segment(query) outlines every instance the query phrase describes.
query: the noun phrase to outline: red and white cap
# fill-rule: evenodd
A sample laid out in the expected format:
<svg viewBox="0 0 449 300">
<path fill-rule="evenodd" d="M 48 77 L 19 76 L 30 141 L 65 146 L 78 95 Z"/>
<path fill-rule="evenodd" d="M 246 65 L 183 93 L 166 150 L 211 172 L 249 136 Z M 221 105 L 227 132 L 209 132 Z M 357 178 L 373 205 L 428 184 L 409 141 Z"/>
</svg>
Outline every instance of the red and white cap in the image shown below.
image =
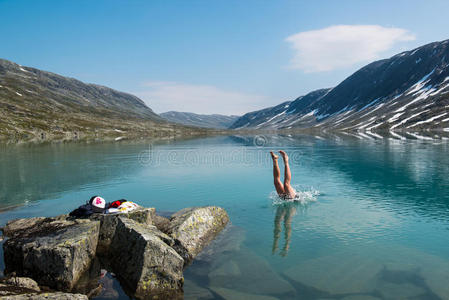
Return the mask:
<svg viewBox="0 0 449 300">
<path fill-rule="evenodd" d="M 91 203 L 93 211 L 98 212 L 103 212 L 105 208 L 106 202 L 102 197 L 96 196 L 92 201 Z"/>
</svg>

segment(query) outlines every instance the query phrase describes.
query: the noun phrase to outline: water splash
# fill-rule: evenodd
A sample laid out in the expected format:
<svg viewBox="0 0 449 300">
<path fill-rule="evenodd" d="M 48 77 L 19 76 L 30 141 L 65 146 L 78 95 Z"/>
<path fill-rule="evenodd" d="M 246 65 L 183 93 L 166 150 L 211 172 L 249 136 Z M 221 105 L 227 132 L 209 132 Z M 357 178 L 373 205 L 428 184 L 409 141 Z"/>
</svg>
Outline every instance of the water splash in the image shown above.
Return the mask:
<svg viewBox="0 0 449 300">
<path fill-rule="evenodd" d="M 292 199 L 286 199 L 279 197 L 279 196 L 274 190 L 270 193 L 269 197 L 272 201 L 273 206 L 274 205 L 281 205 L 286 203 L 293 202 L 303 205 L 305 205 L 311 202 L 316 202 L 318 197 L 321 193 L 317 190 L 312 187 L 308 188 L 301 187 L 297 185 L 295 185 L 293 186 L 296 191 L 296 197 Z"/>
</svg>

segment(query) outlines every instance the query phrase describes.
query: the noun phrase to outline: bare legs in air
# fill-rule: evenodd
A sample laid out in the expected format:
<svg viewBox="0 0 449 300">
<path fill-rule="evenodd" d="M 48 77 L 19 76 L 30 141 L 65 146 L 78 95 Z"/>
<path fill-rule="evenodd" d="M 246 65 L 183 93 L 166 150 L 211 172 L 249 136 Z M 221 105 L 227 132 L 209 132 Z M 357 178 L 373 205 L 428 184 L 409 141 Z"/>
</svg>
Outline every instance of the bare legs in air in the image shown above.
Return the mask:
<svg viewBox="0 0 449 300">
<path fill-rule="evenodd" d="M 286 153 L 281 150 L 279 152 L 283 159 L 284 165 L 284 181 L 282 184 L 280 177 L 280 169 L 278 164 L 278 160 L 279 156 L 270 151 L 271 156 L 273 161 L 273 171 L 274 185 L 278 194 L 281 198 L 290 199 L 295 198 L 296 194 L 295 190 L 293 188 L 290 183 L 291 181 L 291 173 L 288 161 L 288 157 Z"/>
</svg>

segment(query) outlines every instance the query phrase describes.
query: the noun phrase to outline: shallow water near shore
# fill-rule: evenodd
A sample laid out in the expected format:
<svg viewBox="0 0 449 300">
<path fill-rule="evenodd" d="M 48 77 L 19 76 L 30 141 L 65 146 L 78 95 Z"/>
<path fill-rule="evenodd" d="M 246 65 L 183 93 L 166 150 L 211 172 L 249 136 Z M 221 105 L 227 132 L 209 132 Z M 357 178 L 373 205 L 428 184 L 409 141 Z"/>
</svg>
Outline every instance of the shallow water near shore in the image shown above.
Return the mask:
<svg viewBox="0 0 449 300">
<path fill-rule="evenodd" d="M 290 135 L 249 136 L 210 137 L 199 139 L 157 142 L 127 142 L 87 144 L 0 145 L 0 227 L 13 218 L 56 215 L 66 213 L 82 204 L 93 195 L 101 195 L 108 201 L 124 198 L 165 213 L 191 206 L 216 205 L 228 210 L 232 223 L 218 239 L 211 244 L 185 272 L 185 299 L 289 299 L 449 299 L 449 140 L 400 140 L 388 138 L 364 139 L 332 135 L 322 136 Z M 274 196 L 270 150 L 284 149 L 289 155 L 293 184 L 300 193 L 300 201 L 284 202 Z M 102 295 L 98 299 L 128 299 L 111 277 L 107 277 L 111 288 L 117 291 L 111 298 Z"/>
</svg>

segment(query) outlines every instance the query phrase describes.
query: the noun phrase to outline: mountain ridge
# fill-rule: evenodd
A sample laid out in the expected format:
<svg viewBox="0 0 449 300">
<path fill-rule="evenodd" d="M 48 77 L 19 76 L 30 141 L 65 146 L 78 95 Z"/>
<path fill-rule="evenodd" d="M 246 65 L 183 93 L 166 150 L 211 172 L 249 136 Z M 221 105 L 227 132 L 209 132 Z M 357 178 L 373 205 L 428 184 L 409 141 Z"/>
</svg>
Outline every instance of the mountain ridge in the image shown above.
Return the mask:
<svg viewBox="0 0 449 300">
<path fill-rule="evenodd" d="M 179 125 L 168 122 L 155 113 L 140 99 L 136 96 L 101 85 L 86 83 L 76 79 L 62 76 L 58 74 L 20 65 L 0 58 L 0 138 L 27 139 L 38 137 L 42 139 L 65 138 L 78 138 L 84 136 L 100 137 L 110 135 L 143 136 L 157 136 L 174 135 L 186 133 L 191 134 L 195 131 L 202 131 L 197 128 Z"/>
<path fill-rule="evenodd" d="M 282 110 L 277 109 L 281 104 L 270 109 L 265 109 L 251 113 L 255 115 L 264 111 L 264 119 L 256 118 L 249 122 L 242 122 L 246 115 L 236 121 L 230 128 L 237 129 L 292 129 L 345 130 L 444 130 L 449 127 L 446 110 L 449 106 L 449 62 L 449 40 L 435 42 L 407 51 L 402 52 L 389 58 L 373 62 L 363 67 L 345 79 L 335 87 L 327 90 L 325 94 L 309 101 L 301 101 L 307 96 L 311 97 L 314 93 L 325 90 L 314 91 L 291 102 L 296 101 L 299 108 L 293 114 L 289 112 L 290 107 Z"/>
</svg>

